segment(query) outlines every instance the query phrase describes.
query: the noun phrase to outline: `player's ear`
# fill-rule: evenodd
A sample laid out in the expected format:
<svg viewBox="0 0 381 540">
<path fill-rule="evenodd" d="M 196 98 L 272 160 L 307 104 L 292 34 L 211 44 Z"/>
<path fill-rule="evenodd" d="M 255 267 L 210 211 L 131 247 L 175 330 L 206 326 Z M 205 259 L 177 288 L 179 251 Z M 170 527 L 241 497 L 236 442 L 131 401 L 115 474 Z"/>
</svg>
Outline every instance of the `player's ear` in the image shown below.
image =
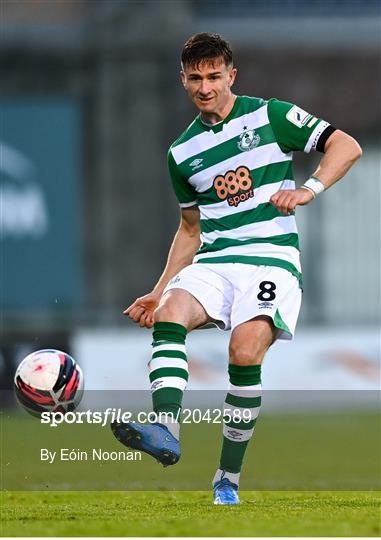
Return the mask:
<svg viewBox="0 0 381 540">
<path fill-rule="evenodd" d="M 229 72 L 229 84 L 230 88 L 234 84 L 237 73 L 237 69 L 235 68 L 231 68 Z"/>
<path fill-rule="evenodd" d="M 182 84 L 183 84 L 184 88 L 186 88 L 186 76 L 184 72 L 184 71 L 181 70 L 180 72 L 180 76 Z"/>
</svg>

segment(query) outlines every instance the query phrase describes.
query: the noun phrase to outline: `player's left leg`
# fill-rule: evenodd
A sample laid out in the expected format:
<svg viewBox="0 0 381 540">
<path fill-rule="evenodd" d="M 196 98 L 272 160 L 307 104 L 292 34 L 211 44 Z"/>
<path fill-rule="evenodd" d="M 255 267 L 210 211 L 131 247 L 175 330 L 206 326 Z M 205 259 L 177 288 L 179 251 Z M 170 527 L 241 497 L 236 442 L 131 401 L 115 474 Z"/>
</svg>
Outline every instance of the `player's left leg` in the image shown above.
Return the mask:
<svg viewBox="0 0 381 540">
<path fill-rule="evenodd" d="M 269 317 L 260 316 L 252 320 L 248 321 L 237 326 L 232 333 L 229 348 L 229 377 L 230 385 L 223 408 L 225 413 L 222 449 L 219 467 L 213 479 L 214 499 L 215 504 L 239 504 L 238 491 L 240 473 L 246 449 L 252 436 L 261 405 L 261 365 L 267 351 L 276 338 L 278 331 Z"/>
<path fill-rule="evenodd" d="M 229 487 L 233 504 L 238 502 L 237 492 L 241 468 L 247 446 L 252 435 L 261 405 L 261 365 L 267 351 L 275 339 L 292 339 L 295 329 L 301 302 L 301 290 L 297 278 L 291 273 L 281 268 L 273 267 L 259 267 L 251 268 L 247 265 L 240 265 L 239 274 L 235 268 L 230 280 L 235 286 L 234 301 L 231 314 L 231 325 L 233 329 L 229 349 L 229 371 L 230 387 L 224 407 L 232 412 L 238 411 L 238 418 L 229 419 L 224 426 L 224 433 L 220 465 L 213 481 L 215 485 L 221 482 Z M 225 502 L 217 496 L 217 504 L 232 504 L 229 499 Z"/>
</svg>

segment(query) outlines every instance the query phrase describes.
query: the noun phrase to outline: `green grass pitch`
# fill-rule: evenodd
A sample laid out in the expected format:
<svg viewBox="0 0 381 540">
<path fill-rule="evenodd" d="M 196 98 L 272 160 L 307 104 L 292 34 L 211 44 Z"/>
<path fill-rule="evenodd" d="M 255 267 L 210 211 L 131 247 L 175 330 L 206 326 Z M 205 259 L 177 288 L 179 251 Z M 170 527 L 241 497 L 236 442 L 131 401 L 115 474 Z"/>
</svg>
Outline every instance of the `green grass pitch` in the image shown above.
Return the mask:
<svg viewBox="0 0 381 540">
<path fill-rule="evenodd" d="M 1 519 L 2 523 L 1 531 L 3 536 L 379 536 L 381 531 L 380 522 L 380 498 L 377 492 L 241 492 L 241 506 L 227 507 L 213 506 L 210 492 L 155 492 L 24 492 L 2 493 Z"/>
</svg>

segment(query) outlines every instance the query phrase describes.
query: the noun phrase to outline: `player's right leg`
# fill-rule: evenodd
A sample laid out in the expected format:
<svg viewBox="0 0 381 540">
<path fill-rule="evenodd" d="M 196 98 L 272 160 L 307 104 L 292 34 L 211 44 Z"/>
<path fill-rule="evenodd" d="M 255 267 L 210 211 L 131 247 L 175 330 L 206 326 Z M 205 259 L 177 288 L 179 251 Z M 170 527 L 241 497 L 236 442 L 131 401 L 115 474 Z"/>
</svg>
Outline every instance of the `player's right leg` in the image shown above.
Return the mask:
<svg viewBox="0 0 381 540">
<path fill-rule="evenodd" d="M 252 267 L 244 265 L 232 275 L 235 291 L 231 317 L 232 332 L 229 347 L 229 376 L 230 386 L 223 409 L 229 412 L 224 423 L 223 438 L 220 465 L 213 480 L 216 504 L 235 504 L 239 501 L 236 494 L 238 490 L 240 474 L 248 444 L 253 435 L 261 404 L 261 365 L 268 349 L 276 339 L 289 339 L 293 336 L 300 306 L 301 296 L 298 280 L 288 271 L 275 267 Z"/>
<path fill-rule="evenodd" d="M 228 368 L 230 387 L 225 400 L 224 407 L 225 419 L 224 417 L 223 440 L 220 463 L 213 480 L 214 498 L 215 504 L 239 504 L 238 490 L 239 486 L 240 473 L 248 443 L 252 437 L 261 405 L 261 365 L 267 351 L 276 338 L 278 332 L 269 317 L 260 316 L 235 327 L 232 333 L 229 346 L 229 368 Z"/>
<path fill-rule="evenodd" d="M 179 426 L 179 419 L 183 395 L 188 379 L 188 369 L 185 345 L 185 340 L 187 332 L 199 326 L 206 324 L 210 319 L 203 307 L 194 296 L 184 289 L 172 289 L 165 293 L 155 313 L 152 356 L 149 366 L 153 408 L 158 417 L 158 422 L 150 424 L 128 423 L 113 423 L 111 427 L 114 434 L 125 446 L 143 451 L 156 458 L 165 466 L 174 464 L 180 459 Z"/>
</svg>

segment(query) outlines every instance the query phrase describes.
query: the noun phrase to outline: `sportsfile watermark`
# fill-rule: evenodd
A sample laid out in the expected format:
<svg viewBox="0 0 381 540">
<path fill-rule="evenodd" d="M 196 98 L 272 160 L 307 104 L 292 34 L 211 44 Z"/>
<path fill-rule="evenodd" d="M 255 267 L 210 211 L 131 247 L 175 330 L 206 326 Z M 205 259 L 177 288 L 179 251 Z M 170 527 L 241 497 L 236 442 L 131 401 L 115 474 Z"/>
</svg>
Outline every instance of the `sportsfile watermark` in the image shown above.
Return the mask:
<svg viewBox="0 0 381 540">
<path fill-rule="evenodd" d="M 241 479 L 241 489 L 261 491 L 320 490 L 355 491 L 380 489 L 381 442 L 381 427 L 379 422 L 380 392 L 363 391 L 263 391 L 260 402 L 253 399 L 245 412 L 234 404 L 227 403 L 227 390 L 213 391 L 191 390 L 185 393 L 178 427 L 181 445 L 181 457 L 175 465 L 164 468 L 148 454 L 127 445 L 118 438 L 114 423 L 120 424 L 121 434 L 128 436 L 128 431 L 122 424 L 176 421 L 176 416 L 155 414 L 152 410 L 152 397 L 149 390 L 93 391 L 86 390 L 78 409 L 34 416 L 17 406 L 13 393 L 0 393 L 4 405 L 1 415 L 2 454 L 0 468 L 3 490 L 103 491 L 208 490 L 219 461 L 224 438 L 229 435 L 231 443 L 241 445 L 238 434 L 253 433 L 246 449 L 244 469 Z M 239 423 L 228 422 L 231 418 Z M 359 461 L 358 456 L 367 456 Z"/>
<path fill-rule="evenodd" d="M 142 411 L 135 413 L 117 408 L 109 408 L 104 411 L 95 411 L 91 410 L 81 411 L 55 412 L 42 412 L 40 416 L 41 424 L 46 424 L 53 428 L 63 424 L 97 424 L 104 428 L 111 423 L 155 423 L 182 422 L 182 424 L 201 423 L 218 424 L 231 422 L 238 423 L 249 423 L 255 418 L 255 414 L 252 409 L 228 408 L 220 409 L 216 408 L 203 410 L 198 408 L 191 409 L 187 408 L 181 410 L 175 415 L 169 412 L 161 412 L 157 413 L 153 411 L 148 412 Z"/>
</svg>

